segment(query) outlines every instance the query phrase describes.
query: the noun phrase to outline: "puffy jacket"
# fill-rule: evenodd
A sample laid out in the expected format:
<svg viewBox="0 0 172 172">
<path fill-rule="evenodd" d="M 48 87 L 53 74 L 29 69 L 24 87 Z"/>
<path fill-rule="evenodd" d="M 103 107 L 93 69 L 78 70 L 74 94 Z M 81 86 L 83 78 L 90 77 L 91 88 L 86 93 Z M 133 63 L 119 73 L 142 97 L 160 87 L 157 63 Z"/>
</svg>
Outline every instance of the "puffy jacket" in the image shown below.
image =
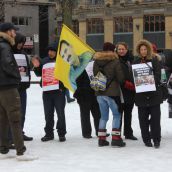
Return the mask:
<svg viewBox="0 0 172 172">
<path fill-rule="evenodd" d="M 14 39 L 12 38 L 7 34 L 3 32 L 0 32 L 0 89 L 17 88 L 19 84 L 21 79 L 17 64 L 13 54 L 12 46 L 14 45 Z"/>
<path fill-rule="evenodd" d="M 120 63 L 120 62 L 116 53 L 112 52 L 96 52 L 94 56 L 95 61 L 94 63 L 93 70 L 94 76 L 101 70 L 103 70 L 103 74 L 107 77 L 108 81 L 107 85 L 108 85 L 107 89 L 104 91 L 100 91 L 96 92 L 97 97 L 98 96 L 100 95 L 105 96 L 120 96 L 120 83 L 121 85 L 124 81 L 124 77 Z"/>
</svg>

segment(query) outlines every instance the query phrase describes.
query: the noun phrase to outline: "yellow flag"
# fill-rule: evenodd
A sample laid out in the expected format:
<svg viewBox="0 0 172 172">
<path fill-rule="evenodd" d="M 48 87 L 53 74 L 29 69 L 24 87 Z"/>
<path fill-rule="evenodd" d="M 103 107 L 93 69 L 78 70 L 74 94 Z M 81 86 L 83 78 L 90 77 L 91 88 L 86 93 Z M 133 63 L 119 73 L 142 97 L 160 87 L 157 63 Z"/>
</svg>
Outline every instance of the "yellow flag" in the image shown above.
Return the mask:
<svg viewBox="0 0 172 172">
<path fill-rule="evenodd" d="M 86 44 L 80 40 L 80 38 L 74 33 L 65 25 L 63 25 L 59 42 L 57 55 L 55 69 L 55 78 L 63 82 L 64 86 L 70 90 L 74 92 L 77 88 L 76 84 L 76 80 L 81 73 L 83 72 L 90 60 L 91 60 L 94 53 L 94 50 Z"/>
</svg>

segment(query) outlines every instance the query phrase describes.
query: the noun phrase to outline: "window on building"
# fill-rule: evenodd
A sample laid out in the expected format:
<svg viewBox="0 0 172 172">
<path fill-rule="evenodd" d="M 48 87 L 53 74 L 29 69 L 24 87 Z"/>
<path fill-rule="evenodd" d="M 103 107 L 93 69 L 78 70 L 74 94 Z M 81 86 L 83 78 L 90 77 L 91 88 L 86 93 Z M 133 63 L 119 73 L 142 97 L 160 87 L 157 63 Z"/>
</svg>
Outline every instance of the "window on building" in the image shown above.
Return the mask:
<svg viewBox="0 0 172 172">
<path fill-rule="evenodd" d="M 114 20 L 114 29 L 116 33 L 118 33 L 123 32 L 121 33 L 126 32 L 133 32 L 133 18 L 129 16 L 126 16 L 122 17 L 115 17 Z"/>
<path fill-rule="evenodd" d="M 12 23 L 15 25 L 23 25 L 21 26 L 27 25 L 25 26 L 31 25 L 31 17 L 19 17 L 13 16 L 12 19 Z"/>
<path fill-rule="evenodd" d="M 145 15 L 144 18 L 144 31 L 147 32 L 154 32 L 161 31 L 165 31 L 165 19 L 164 15 Z"/>
<path fill-rule="evenodd" d="M 103 19 L 99 18 L 94 18 L 92 19 L 87 19 L 87 33 L 89 34 L 100 33 L 104 33 L 104 23 Z"/>
<path fill-rule="evenodd" d="M 72 25 L 74 33 L 78 35 L 79 35 L 79 24 L 78 20 L 73 20 L 72 23 L 73 27 Z"/>
<path fill-rule="evenodd" d="M 12 17 L 12 22 L 14 25 L 18 25 L 18 18 L 16 17 Z"/>
<path fill-rule="evenodd" d="M 89 0 L 88 3 L 93 5 L 104 4 L 104 0 Z"/>
</svg>

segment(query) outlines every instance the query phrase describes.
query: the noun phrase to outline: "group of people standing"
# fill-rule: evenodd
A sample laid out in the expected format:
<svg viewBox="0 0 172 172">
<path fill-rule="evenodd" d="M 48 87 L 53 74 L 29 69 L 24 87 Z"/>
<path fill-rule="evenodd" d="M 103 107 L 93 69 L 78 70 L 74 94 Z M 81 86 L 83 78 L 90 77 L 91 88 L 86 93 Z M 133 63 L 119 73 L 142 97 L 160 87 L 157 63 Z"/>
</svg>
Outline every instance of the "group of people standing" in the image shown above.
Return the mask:
<svg viewBox="0 0 172 172">
<path fill-rule="evenodd" d="M 108 146 L 110 142 L 106 141 L 109 134 L 106 129 L 106 125 L 109 118 L 109 109 L 111 109 L 113 117 L 112 126 L 112 137 L 111 146 L 125 147 L 126 145 L 121 136 L 121 129 L 124 125 L 124 133 L 125 139 L 138 140 L 133 134 L 132 123 L 132 110 L 135 104 L 138 108 L 138 112 L 142 138 L 145 146 L 159 148 L 161 139 L 161 131 L 160 118 L 161 116 L 160 105 L 163 101 L 162 97 L 161 82 L 161 62 L 153 51 L 151 43 L 146 40 L 141 40 L 137 45 L 136 49 L 137 53 L 137 57 L 134 57 L 128 48 L 128 45 L 124 42 L 119 42 L 116 46 L 109 42 L 104 43 L 103 47 L 103 51 L 95 53 L 93 57 L 93 74 L 96 75 L 100 70 L 106 76 L 108 80 L 105 91 L 94 91 L 90 86 L 90 79 L 86 70 L 76 79 L 77 89 L 74 94 L 75 99 L 76 98 L 80 108 L 81 125 L 82 135 L 84 138 L 88 139 L 92 138 L 92 129 L 90 119 L 90 113 L 91 111 L 94 121 L 95 134 L 98 138 L 98 146 Z M 24 127 L 27 99 L 26 89 L 30 87 L 30 65 L 26 54 L 24 53 L 23 48 L 26 38 L 21 34 L 16 32 L 17 28 L 12 23 L 3 23 L 0 27 L 0 114 L 0 153 L 5 154 L 9 153 L 9 143 L 11 132 L 12 134 L 11 138 L 17 152 L 17 157 L 21 157 L 26 150 L 26 148 L 23 141 L 29 141 L 33 139 L 32 137 L 28 137 L 22 131 Z M 45 136 L 40 139 L 44 142 L 54 139 L 54 112 L 57 112 L 58 119 L 56 127 L 60 142 L 66 141 L 66 135 L 65 104 L 66 104 L 65 97 L 66 89 L 61 81 L 60 81 L 57 89 L 49 91 L 43 91 L 43 102 L 45 118 Z M 155 80 L 156 90 L 150 92 L 136 93 L 131 64 L 148 64 L 150 61 L 152 64 L 151 68 Z M 38 76 L 42 76 L 42 70 L 44 65 L 50 63 L 55 63 L 56 59 L 57 47 L 58 42 L 49 45 L 47 49 L 47 57 L 42 59 L 35 57 L 31 60 L 35 74 Z M 16 63 L 15 54 L 23 54 L 26 62 L 24 69 Z M 21 80 L 21 72 L 25 72 L 28 77 L 23 83 Z M 153 140 L 154 145 L 153 145 L 151 140 Z"/>
<path fill-rule="evenodd" d="M 145 40 L 140 40 L 137 45 L 136 49 L 137 53 L 137 57 L 133 57 L 131 53 L 129 52 L 127 44 L 123 42 L 117 44 L 114 48 L 112 43 L 107 43 L 104 44 L 103 52 L 99 52 L 95 53 L 94 57 L 95 61 L 93 69 L 95 75 L 100 71 L 102 71 L 108 79 L 110 83 L 105 91 L 99 91 L 96 93 L 101 113 L 101 118 L 99 124 L 99 130 L 98 134 L 99 138 L 98 146 L 107 146 L 110 144 L 106 139 L 107 135 L 106 130 L 106 124 L 108 120 L 109 116 L 109 107 L 111 110 L 113 115 L 112 128 L 112 137 L 111 146 L 118 146 L 123 147 L 127 144 L 121 139 L 121 135 L 122 113 L 124 116 L 124 134 L 126 139 L 137 140 L 137 138 L 133 135 L 133 131 L 131 125 L 132 111 L 134 104 L 138 107 L 138 113 L 141 132 L 142 137 L 144 144 L 148 147 L 153 147 L 152 140 L 155 148 L 159 148 L 161 139 L 161 134 L 160 115 L 161 117 L 160 105 L 163 101 L 163 95 L 161 85 L 161 64 L 160 60 L 153 51 L 152 45 L 149 41 Z M 153 72 L 153 76 L 155 80 L 156 91 L 143 92 L 137 93 L 135 90 L 134 80 L 132 72 L 132 64 L 144 64 L 148 65 Z M 151 61 L 152 67 L 147 64 Z"/>
</svg>

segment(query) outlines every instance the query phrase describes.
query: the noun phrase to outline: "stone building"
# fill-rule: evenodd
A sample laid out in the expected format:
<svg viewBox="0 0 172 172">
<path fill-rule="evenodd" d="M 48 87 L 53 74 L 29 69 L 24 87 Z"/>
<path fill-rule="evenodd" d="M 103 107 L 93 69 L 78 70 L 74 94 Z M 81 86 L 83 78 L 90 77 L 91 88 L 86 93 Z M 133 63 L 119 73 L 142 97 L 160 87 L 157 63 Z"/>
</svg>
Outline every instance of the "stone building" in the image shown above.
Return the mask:
<svg viewBox="0 0 172 172">
<path fill-rule="evenodd" d="M 128 43 L 130 49 L 134 51 L 134 48 L 138 40 L 144 38 L 156 44 L 159 50 L 168 49 L 172 49 L 172 0 L 109 0 L 79 0 L 73 12 L 74 31 L 86 42 L 92 46 L 96 50 L 101 50 L 103 42 L 109 41 L 115 44 L 119 41 L 124 41 Z M 57 19 L 57 29 L 59 32 L 61 25 L 61 16 L 58 16 Z"/>
<path fill-rule="evenodd" d="M 47 45 L 54 40 L 55 29 L 56 25 L 56 16 L 55 12 L 56 4 L 47 0 L 0 0 L 0 22 L 11 22 L 15 24 L 20 30 L 18 31 L 26 35 L 26 40 L 25 49 L 28 54 L 37 54 L 41 56 L 42 57 L 46 55 L 47 54 L 46 49 Z"/>
</svg>

